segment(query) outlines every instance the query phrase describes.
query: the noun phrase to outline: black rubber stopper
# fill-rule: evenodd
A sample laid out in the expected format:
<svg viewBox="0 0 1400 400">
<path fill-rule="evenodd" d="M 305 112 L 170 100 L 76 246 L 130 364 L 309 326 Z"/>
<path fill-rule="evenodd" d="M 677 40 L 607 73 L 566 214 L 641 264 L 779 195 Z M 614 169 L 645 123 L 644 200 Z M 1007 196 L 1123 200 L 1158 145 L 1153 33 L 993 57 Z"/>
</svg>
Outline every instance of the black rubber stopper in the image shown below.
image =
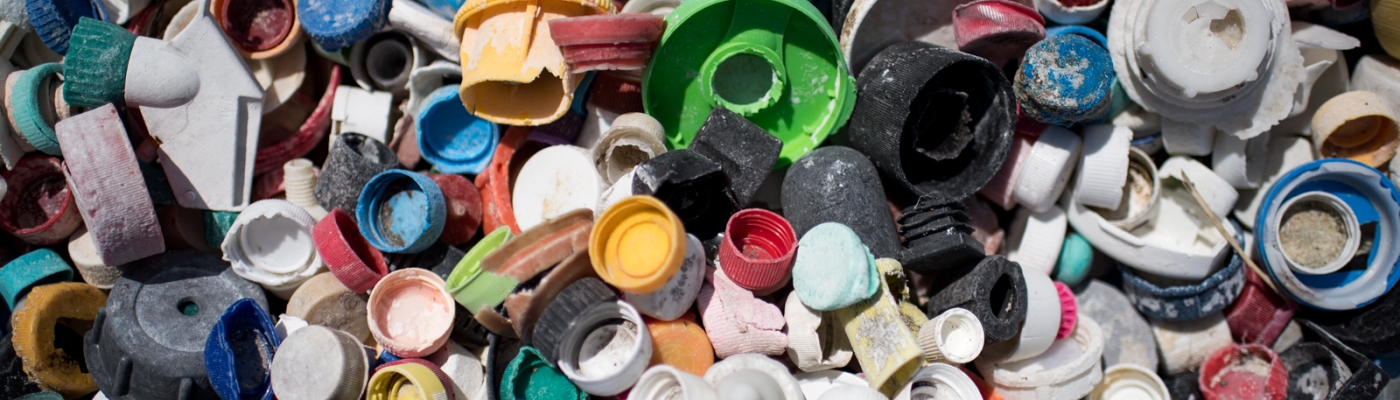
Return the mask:
<svg viewBox="0 0 1400 400">
<path fill-rule="evenodd" d="M 990 181 L 1003 164 L 1015 129 L 1016 103 L 1010 84 L 999 68 L 982 58 L 921 42 L 902 42 L 890 46 L 875 56 L 857 78 L 858 97 L 849 125 L 849 136 L 853 146 L 867 155 L 884 175 L 925 201 L 934 204 L 956 202 L 972 195 Z"/>
<path fill-rule="evenodd" d="M 1321 327 L 1310 321 L 1299 319 L 1303 334 L 1303 340 L 1280 355 L 1289 373 L 1289 398 L 1313 398 L 1322 389 L 1331 395 L 1325 398 L 1335 400 L 1349 400 L 1376 399 L 1391 380 L 1385 371 L 1362 354 L 1347 346 Z"/>
<path fill-rule="evenodd" d="M 740 209 L 730 185 L 730 181 L 720 164 L 695 151 L 683 149 L 667 152 L 640 164 L 634 170 L 633 195 L 651 195 L 661 200 L 681 219 L 686 231 L 702 239 L 709 239 L 723 232 L 729 218 Z"/>
<path fill-rule="evenodd" d="M 900 232 L 906 249 L 900 254 L 900 261 L 907 268 L 924 275 L 933 275 L 949 271 L 961 270 L 982 260 L 985 256 L 983 245 L 971 235 L 974 230 L 968 223 L 970 219 L 964 206 L 957 202 L 929 207 L 917 205 L 905 209 L 899 219 L 901 223 Z"/>
<path fill-rule="evenodd" d="M 437 241 L 423 252 L 409 254 L 401 253 L 384 253 L 391 272 L 406 268 L 416 268 L 430 270 L 445 281 L 461 259 L 465 256 L 464 252 L 442 241 Z"/>
<path fill-rule="evenodd" d="M 610 287 L 597 278 L 589 277 L 575 282 L 558 294 L 554 301 L 550 302 L 539 318 L 533 330 L 533 339 L 531 345 L 538 349 L 552 364 L 559 359 L 557 352 L 564 336 L 573 328 L 577 318 L 596 304 L 616 300 L 616 295 Z"/>
<path fill-rule="evenodd" d="M 1400 351 L 1400 290 L 1391 290 L 1375 302 L 1360 309 L 1342 312 L 1319 310 L 1304 306 L 1299 307 L 1295 318 L 1309 320 L 1346 345 L 1367 356 L 1373 356 Z"/>
<path fill-rule="evenodd" d="M 729 178 L 737 203 L 742 206 L 748 205 L 777 162 L 783 143 L 760 127 L 722 106 L 717 106 L 711 113 L 694 138 L 688 148 L 709 158 L 719 164 Z"/>
<path fill-rule="evenodd" d="M 216 255 L 190 250 L 165 253 L 137 261 L 124 267 L 124 273 L 112 289 L 106 305 L 98 313 L 93 327 L 85 336 L 84 353 L 89 371 L 100 389 L 112 399 L 210 399 L 219 397 L 211 388 L 204 364 L 204 349 L 207 336 L 227 308 L 239 299 L 252 298 L 266 310 L 268 306 L 262 288 L 237 276 L 228 263 Z"/>
<path fill-rule="evenodd" d="M 825 222 L 838 222 L 854 230 L 876 258 L 898 258 L 901 250 L 893 219 L 878 172 L 866 156 L 848 147 L 833 146 L 816 149 L 796 161 L 788 170 L 782 186 L 781 199 L 784 217 L 788 219 L 799 238 L 812 228 Z"/>
<path fill-rule="evenodd" d="M 327 210 L 339 208 L 354 215 L 360 194 L 363 188 L 373 176 L 391 169 L 400 168 L 400 164 L 394 151 L 385 144 L 375 139 L 360 134 L 344 133 L 332 139 L 328 155 L 317 181 L 313 194 L 320 205 Z"/>
<path fill-rule="evenodd" d="M 963 308 L 973 313 L 982 323 L 986 338 L 985 343 L 989 345 L 1010 339 L 1018 333 L 1027 311 L 1027 290 L 1020 266 L 998 255 L 986 257 L 974 267 L 961 275 L 950 273 L 933 277 L 934 284 L 927 308 L 927 315 L 933 317 L 951 308 Z"/>
</svg>

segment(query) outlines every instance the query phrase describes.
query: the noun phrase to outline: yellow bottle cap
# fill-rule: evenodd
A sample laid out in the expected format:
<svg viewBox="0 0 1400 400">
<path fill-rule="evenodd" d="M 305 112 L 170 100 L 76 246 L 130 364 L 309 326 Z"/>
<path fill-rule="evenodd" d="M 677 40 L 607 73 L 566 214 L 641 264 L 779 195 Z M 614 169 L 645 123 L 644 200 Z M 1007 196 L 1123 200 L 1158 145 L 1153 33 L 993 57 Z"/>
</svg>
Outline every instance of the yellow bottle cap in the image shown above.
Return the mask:
<svg viewBox="0 0 1400 400">
<path fill-rule="evenodd" d="M 686 235 L 681 221 L 669 208 L 658 199 L 648 196 L 632 196 L 616 203 L 598 219 L 591 232 L 589 251 L 594 268 L 603 280 L 626 293 L 643 294 L 657 291 L 680 269 L 685 253 Z"/>
</svg>

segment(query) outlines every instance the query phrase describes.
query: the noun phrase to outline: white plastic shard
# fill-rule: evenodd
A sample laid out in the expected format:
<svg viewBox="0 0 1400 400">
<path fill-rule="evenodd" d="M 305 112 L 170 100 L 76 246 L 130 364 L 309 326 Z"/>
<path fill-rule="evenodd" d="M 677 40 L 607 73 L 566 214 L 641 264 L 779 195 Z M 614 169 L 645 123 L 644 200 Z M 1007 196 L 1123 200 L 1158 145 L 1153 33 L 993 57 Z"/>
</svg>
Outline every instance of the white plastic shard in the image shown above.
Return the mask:
<svg viewBox="0 0 1400 400">
<path fill-rule="evenodd" d="M 441 60 L 437 60 L 425 66 L 413 69 L 410 75 L 408 86 L 409 98 L 404 111 L 408 114 L 416 117 L 424 103 L 432 92 L 448 84 L 450 77 L 460 82 L 461 76 L 461 70 L 458 64 Z"/>
<path fill-rule="evenodd" d="M 1303 56 L 1304 78 L 1294 96 L 1294 102 L 1290 117 L 1307 114 L 1310 99 L 1314 86 L 1333 65 L 1346 64 L 1341 59 L 1341 51 L 1357 47 L 1361 44 L 1358 39 L 1323 26 L 1295 20 L 1292 24 L 1293 38 Z"/>
<path fill-rule="evenodd" d="M 1288 10 L 1282 2 L 1267 0 L 1122 0 L 1114 4 L 1109 21 L 1108 42 L 1115 70 L 1129 96 L 1147 110 L 1163 115 L 1164 138 L 1171 139 L 1173 129 L 1188 132 L 1211 132 L 1218 130 L 1246 139 L 1259 135 L 1289 115 L 1293 108 L 1293 95 L 1304 80 L 1303 58 L 1291 37 Z M 1204 140 L 1207 152 L 1211 141 Z"/>
<path fill-rule="evenodd" d="M 1268 140 L 1273 133 L 1267 133 L 1251 139 L 1243 140 L 1231 135 L 1216 135 L 1214 149 L 1211 154 L 1211 165 L 1214 172 L 1237 189 L 1245 189 L 1256 188 L 1261 183 L 1268 158 Z"/>
<path fill-rule="evenodd" d="M 388 92 L 368 91 L 354 86 L 342 85 L 337 88 L 332 105 L 330 135 L 334 136 L 343 133 L 358 133 L 380 141 L 385 144 L 391 141 L 390 132 L 392 126 L 390 116 L 393 105 L 393 94 Z"/>
<path fill-rule="evenodd" d="M 454 34 L 452 21 L 443 17 L 414 1 L 408 0 L 394 0 L 388 16 L 390 27 L 413 36 L 418 39 L 419 43 L 446 59 L 456 63 L 460 60 L 459 50 L 461 46 L 459 38 Z"/>
<path fill-rule="evenodd" d="M 208 11 L 208 0 L 200 0 L 198 13 L 181 32 L 168 42 L 143 37 L 136 40 L 129 63 L 125 97 L 128 104 L 139 106 L 151 135 L 159 143 L 161 163 L 179 204 L 183 207 L 221 211 L 237 211 L 248 205 L 253 181 L 253 169 L 259 136 L 264 92 L 237 52 Z"/>
</svg>

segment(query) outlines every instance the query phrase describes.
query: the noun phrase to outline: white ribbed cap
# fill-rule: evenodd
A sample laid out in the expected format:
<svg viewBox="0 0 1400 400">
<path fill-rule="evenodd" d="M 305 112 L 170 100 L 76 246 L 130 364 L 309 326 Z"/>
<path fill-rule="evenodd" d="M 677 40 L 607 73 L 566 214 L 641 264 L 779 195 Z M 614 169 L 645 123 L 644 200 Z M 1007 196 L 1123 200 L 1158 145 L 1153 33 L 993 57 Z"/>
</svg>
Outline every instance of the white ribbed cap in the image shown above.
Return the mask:
<svg viewBox="0 0 1400 400">
<path fill-rule="evenodd" d="M 1030 150 L 1030 154 L 1023 164 L 1015 186 L 1014 195 L 1018 203 L 1037 211 L 1045 211 L 1059 199 L 1079 158 L 1082 147 L 1080 137 L 1069 130 L 1056 126 L 1052 126 L 1044 130 Z"/>
<path fill-rule="evenodd" d="M 1077 171 L 1074 196 L 1078 202 L 1084 205 L 1116 210 L 1121 201 L 1122 187 L 1128 172 L 1128 158 L 1132 133 L 1130 129 L 1109 125 L 1092 125 L 1084 128 L 1084 143 L 1083 158 Z"/>
<path fill-rule="evenodd" d="M 1035 212 L 1028 208 L 1023 208 L 1018 211 L 1007 233 L 1006 252 L 1007 259 L 1018 263 L 1029 270 L 1046 275 L 1052 273 L 1059 258 L 1068 224 L 1067 216 L 1061 208 L 1053 205 L 1044 212 Z"/>
<path fill-rule="evenodd" d="M 952 308 L 925 323 L 918 332 L 918 341 L 924 353 L 925 360 L 929 362 L 944 362 L 952 364 L 962 364 L 973 361 L 981 354 L 985 339 L 984 331 L 976 315 L 963 308 Z"/>
</svg>

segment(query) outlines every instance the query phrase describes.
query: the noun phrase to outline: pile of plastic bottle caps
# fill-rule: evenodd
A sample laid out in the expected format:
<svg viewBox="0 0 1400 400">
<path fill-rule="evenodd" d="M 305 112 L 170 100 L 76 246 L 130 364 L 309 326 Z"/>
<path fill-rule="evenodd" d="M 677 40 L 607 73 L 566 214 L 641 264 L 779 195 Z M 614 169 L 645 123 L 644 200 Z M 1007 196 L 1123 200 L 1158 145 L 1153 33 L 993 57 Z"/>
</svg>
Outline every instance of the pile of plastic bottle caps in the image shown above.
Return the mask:
<svg viewBox="0 0 1400 400">
<path fill-rule="evenodd" d="M 0 0 L 0 396 L 0 400 L 560 400 L 1323 400 L 1400 399 L 1400 212 L 1400 0 Z"/>
</svg>

